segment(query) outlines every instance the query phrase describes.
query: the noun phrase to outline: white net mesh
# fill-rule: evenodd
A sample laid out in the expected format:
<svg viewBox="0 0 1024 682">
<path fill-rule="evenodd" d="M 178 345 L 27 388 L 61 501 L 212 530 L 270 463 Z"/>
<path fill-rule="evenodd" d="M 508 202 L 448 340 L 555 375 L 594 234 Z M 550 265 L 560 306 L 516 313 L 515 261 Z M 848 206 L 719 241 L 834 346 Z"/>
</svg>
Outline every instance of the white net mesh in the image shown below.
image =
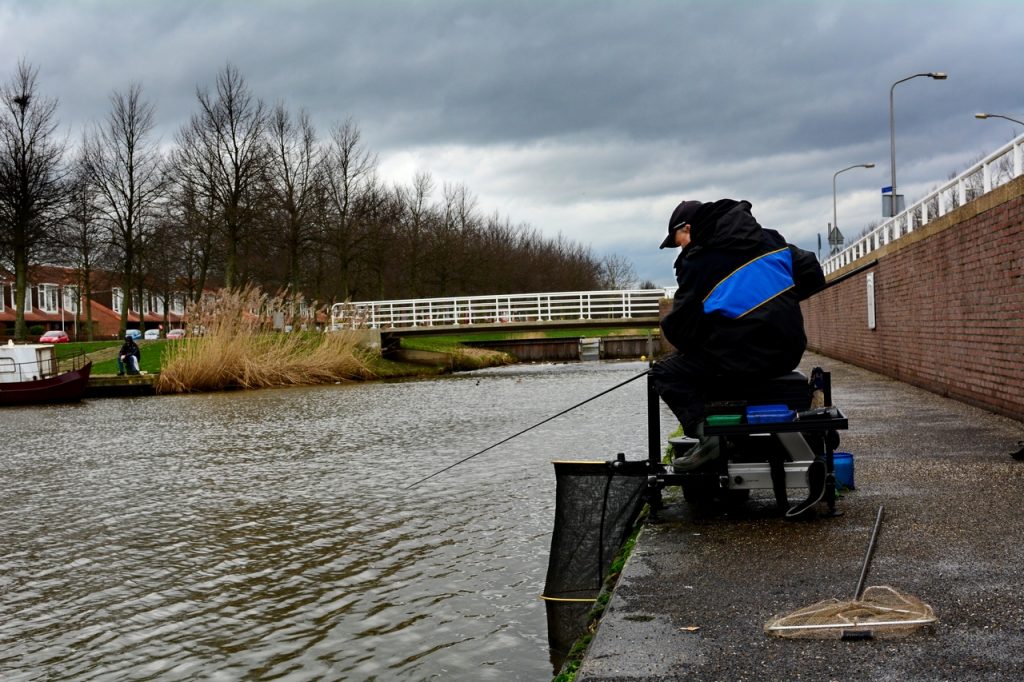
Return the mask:
<svg viewBox="0 0 1024 682">
<path fill-rule="evenodd" d="M 829 638 L 838 639 L 846 637 L 897 637 L 907 635 L 922 627 L 935 623 L 937 619 L 932 608 L 915 597 L 904 594 L 889 586 L 873 586 L 865 589 L 860 600 L 846 600 L 828 599 L 800 609 L 791 613 L 775 617 L 765 624 L 765 632 L 773 636 L 793 638 Z"/>
</svg>

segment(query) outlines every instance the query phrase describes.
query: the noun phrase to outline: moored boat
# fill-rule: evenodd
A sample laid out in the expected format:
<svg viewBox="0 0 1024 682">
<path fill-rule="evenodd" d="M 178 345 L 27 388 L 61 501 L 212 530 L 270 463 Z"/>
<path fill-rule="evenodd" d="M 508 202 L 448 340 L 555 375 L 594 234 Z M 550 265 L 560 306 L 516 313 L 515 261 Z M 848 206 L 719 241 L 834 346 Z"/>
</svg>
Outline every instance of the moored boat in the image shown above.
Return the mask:
<svg viewBox="0 0 1024 682">
<path fill-rule="evenodd" d="M 10 341 L 7 346 L 0 346 L 0 406 L 48 403 L 73 402 L 80 400 L 87 386 L 92 366 L 91 362 L 71 359 L 71 368 L 61 371 L 53 344 L 31 344 L 15 345 Z"/>
</svg>

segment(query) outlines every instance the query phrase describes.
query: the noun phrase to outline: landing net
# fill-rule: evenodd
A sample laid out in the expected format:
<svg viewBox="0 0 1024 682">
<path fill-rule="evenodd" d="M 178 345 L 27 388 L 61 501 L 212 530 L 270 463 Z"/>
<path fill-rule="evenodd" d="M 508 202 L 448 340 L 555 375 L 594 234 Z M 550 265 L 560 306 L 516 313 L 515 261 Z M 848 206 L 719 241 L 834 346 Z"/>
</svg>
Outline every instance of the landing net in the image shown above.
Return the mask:
<svg viewBox="0 0 1024 682">
<path fill-rule="evenodd" d="M 549 644 L 554 652 L 565 652 L 586 627 L 588 613 L 594 605 L 615 555 L 631 533 L 645 501 L 648 471 L 646 462 L 573 462 L 554 462 L 556 477 L 556 497 L 555 518 L 544 595 L 548 619 Z"/>
<path fill-rule="evenodd" d="M 835 639 L 898 637 L 905 636 L 924 626 L 935 623 L 937 618 L 931 607 L 916 597 L 903 593 L 890 586 L 873 586 L 866 589 L 860 599 L 842 601 L 834 598 L 821 601 L 788 614 L 773 618 L 764 627 L 766 633 L 777 637 Z"/>
</svg>

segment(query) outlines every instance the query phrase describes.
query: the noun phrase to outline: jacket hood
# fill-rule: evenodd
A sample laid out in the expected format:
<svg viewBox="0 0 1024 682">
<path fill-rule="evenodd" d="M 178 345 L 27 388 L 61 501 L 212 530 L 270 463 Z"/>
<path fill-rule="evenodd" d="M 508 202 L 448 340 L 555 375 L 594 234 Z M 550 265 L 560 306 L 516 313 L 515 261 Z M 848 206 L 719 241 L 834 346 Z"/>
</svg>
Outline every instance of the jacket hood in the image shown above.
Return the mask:
<svg viewBox="0 0 1024 682">
<path fill-rule="evenodd" d="M 750 202 L 727 199 L 702 205 L 691 222 L 691 247 L 731 249 L 740 250 L 760 244 L 762 229 L 750 212 L 752 206 Z"/>
</svg>

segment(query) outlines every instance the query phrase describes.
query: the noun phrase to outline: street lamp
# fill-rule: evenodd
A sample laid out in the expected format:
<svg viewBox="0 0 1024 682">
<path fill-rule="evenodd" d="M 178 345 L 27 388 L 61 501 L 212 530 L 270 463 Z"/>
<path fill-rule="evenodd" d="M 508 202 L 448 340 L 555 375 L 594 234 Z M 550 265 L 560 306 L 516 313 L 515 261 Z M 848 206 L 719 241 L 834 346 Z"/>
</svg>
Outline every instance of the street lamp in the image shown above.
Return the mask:
<svg viewBox="0 0 1024 682">
<path fill-rule="evenodd" d="M 997 118 L 1001 118 L 1018 124 L 1024 126 L 1024 122 L 1007 116 L 997 114 L 985 113 L 976 113 L 974 118 L 980 119 Z"/>
<path fill-rule="evenodd" d="M 837 211 L 837 202 L 836 198 L 837 194 L 836 187 L 836 180 L 838 175 L 849 170 L 856 168 L 864 168 L 868 169 L 876 167 L 874 163 L 867 163 L 863 164 L 856 164 L 840 170 L 834 173 L 833 178 L 833 228 L 838 234 Z M 832 242 L 832 234 L 829 235 L 830 247 Z"/>
<path fill-rule="evenodd" d="M 948 77 L 946 73 L 942 72 L 928 72 L 915 74 L 899 80 L 893 83 L 890 89 L 889 108 L 890 138 L 891 164 L 891 198 L 889 208 L 889 217 L 896 215 L 897 201 L 896 168 L 895 135 L 894 114 L 894 92 L 895 86 L 906 81 L 919 77 L 928 77 L 937 80 L 944 80 Z"/>
</svg>

